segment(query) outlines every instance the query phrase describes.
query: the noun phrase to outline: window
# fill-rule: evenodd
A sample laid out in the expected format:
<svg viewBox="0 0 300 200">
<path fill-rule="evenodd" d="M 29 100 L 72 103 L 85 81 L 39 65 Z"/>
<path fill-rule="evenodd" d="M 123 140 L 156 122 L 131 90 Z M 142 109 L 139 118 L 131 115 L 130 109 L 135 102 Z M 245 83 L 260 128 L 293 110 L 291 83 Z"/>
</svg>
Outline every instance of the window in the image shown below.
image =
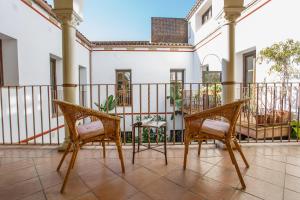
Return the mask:
<svg viewBox="0 0 300 200">
<path fill-rule="evenodd" d="M 175 100 L 183 98 L 182 97 L 182 93 L 184 82 L 184 70 L 179 70 L 175 69 L 177 70 L 171 70 L 170 73 L 170 104 L 173 105 Z"/>
<path fill-rule="evenodd" d="M 52 100 L 57 99 L 58 99 L 57 81 L 56 70 L 57 72 L 56 67 L 56 60 L 52 58 L 50 58 L 50 77 L 51 81 L 50 79 L 51 89 L 51 96 Z M 52 102 L 52 115 L 56 116 L 58 114 L 57 107 L 53 102 L 54 101 L 50 101 Z"/>
<path fill-rule="evenodd" d="M 2 41 L 0 38 L 0 86 L 3 86 L 4 84 L 4 80 L 3 77 L 4 79 L 3 74 L 3 62 L 2 47 Z"/>
<path fill-rule="evenodd" d="M 120 106 L 131 106 L 132 99 L 131 80 L 131 70 L 116 70 L 116 83 L 117 87 L 116 89 L 117 105 Z"/>
<path fill-rule="evenodd" d="M 204 65 L 206 66 L 202 66 L 202 79 L 203 83 L 220 83 L 222 79 L 222 72 L 220 71 L 209 71 L 209 65 Z"/>
<path fill-rule="evenodd" d="M 206 12 L 205 10 L 205 12 L 202 16 L 202 25 L 206 23 L 210 18 L 211 20 L 212 14 L 212 6 L 208 8 Z"/>
<path fill-rule="evenodd" d="M 256 51 L 252 51 L 252 52 L 247 53 L 243 55 L 244 74 L 243 79 L 243 83 L 246 88 L 249 83 L 253 83 L 255 80 L 255 71 L 256 55 Z"/>
<path fill-rule="evenodd" d="M 79 66 L 79 91 L 80 95 L 79 100 L 79 104 L 82 106 L 86 106 L 87 104 L 87 95 L 86 86 L 85 86 L 87 83 L 87 71 L 85 67 Z"/>
</svg>

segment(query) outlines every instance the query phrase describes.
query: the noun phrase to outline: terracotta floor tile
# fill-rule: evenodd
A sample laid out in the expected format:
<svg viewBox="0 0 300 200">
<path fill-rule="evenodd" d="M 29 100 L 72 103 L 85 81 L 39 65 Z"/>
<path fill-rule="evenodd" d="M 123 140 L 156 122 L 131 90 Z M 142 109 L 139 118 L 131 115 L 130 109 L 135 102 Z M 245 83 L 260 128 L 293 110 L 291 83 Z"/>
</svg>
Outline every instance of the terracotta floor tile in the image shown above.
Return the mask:
<svg viewBox="0 0 300 200">
<path fill-rule="evenodd" d="M 37 175 L 36 171 L 34 167 L 27 167 L 29 168 L 20 169 L 13 171 L 8 172 L 5 174 L 0 176 L 0 187 L 11 185 L 16 183 L 22 181 L 26 180 L 31 179 L 37 176 Z"/>
<path fill-rule="evenodd" d="M 150 200 L 152 199 L 148 196 L 147 196 L 144 194 L 140 192 L 137 193 L 129 198 L 128 200 Z"/>
<path fill-rule="evenodd" d="M 222 183 L 227 184 L 233 187 L 237 187 L 239 184 L 240 183 L 238 175 L 234 167 L 232 170 L 225 167 L 214 166 L 205 176 L 206 177 L 213 179 Z M 248 169 L 246 168 L 240 168 L 242 175 L 245 175 Z"/>
<path fill-rule="evenodd" d="M 84 194 L 79 197 L 73 200 L 97 200 L 99 199 L 95 196 L 96 195 L 91 192 L 87 192 L 89 193 Z"/>
<path fill-rule="evenodd" d="M 118 159 L 109 159 L 107 158 L 103 160 L 104 165 L 108 168 L 109 168 L 114 172 L 118 174 L 122 174 L 122 170 L 120 160 Z M 137 163 L 133 165 L 131 162 L 131 159 L 127 160 L 125 160 L 125 172 L 128 173 L 137 169 L 141 166 Z"/>
<path fill-rule="evenodd" d="M 229 186 L 216 181 L 208 178 L 200 178 L 195 185 L 190 188 L 191 191 L 197 194 L 201 197 L 208 200 L 226 200 L 230 199 L 233 195 L 235 191 L 235 189 Z"/>
<path fill-rule="evenodd" d="M 296 176 L 300 178 L 300 167 L 298 166 L 287 164 L 286 167 L 286 173 L 291 175 Z"/>
<path fill-rule="evenodd" d="M 102 200 L 120 200 L 127 199 L 132 196 L 139 191 L 136 191 L 138 190 L 128 183 L 123 179 L 119 177 L 120 178 L 112 179 L 112 180 L 95 187 L 93 190 L 93 191 L 98 198 Z"/>
<path fill-rule="evenodd" d="M 232 200 L 260 200 L 260 198 L 254 196 L 246 193 L 242 191 L 239 191 L 239 190 L 235 192 L 231 199 Z"/>
<path fill-rule="evenodd" d="M 277 155 L 273 156 L 264 156 L 265 158 L 280 162 L 286 163 L 287 160 L 287 156 L 283 155 Z"/>
<path fill-rule="evenodd" d="M 201 157 L 200 160 L 214 165 L 216 164 L 224 158 L 222 157 L 216 156 L 214 157 Z"/>
<path fill-rule="evenodd" d="M 21 169 L 32 167 L 34 166 L 34 163 L 32 159 L 24 159 L 26 160 L 21 160 L 13 162 L 10 162 L 6 164 L 1 165 L 0 170 L 0 175 L 4 175 L 9 173 Z"/>
<path fill-rule="evenodd" d="M 247 176 L 245 176 L 244 179 L 247 187 L 245 190 L 245 192 L 266 200 L 281 200 L 283 197 L 283 188 L 269 183 L 264 181 Z"/>
<path fill-rule="evenodd" d="M 299 200 L 300 198 L 300 193 L 299 193 L 292 191 L 286 189 L 285 191 L 284 189 L 284 200 Z"/>
<path fill-rule="evenodd" d="M 287 156 L 286 163 L 299 166 L 300 168 L 300 158 L 299 157 L 291 156 Z"/>
<path fill-rule="evenodd" d="M 286 164 L 284 163 L 269 159 L 261 157 L 257 157 L 253 160 L 253 164 L 267 168 L 274 170 L 279 171 L 284 173 L 285 171 Z"/>
<path fill-rule="evenodd" d="M 285 188 L 291 190 L 296 191 L 294 192 L 299 192 L 300 194 L 300 178 L 295 176 L 292 176 L 288 174 L 286 174 L 285 181 Z"/>
<path fill-rule="evenodd" d="M 47 200 L 68 200 L 76 198 L 85 193 L 89 190 L 87 186 L 83 183 L 79 177 L 70 177 L 65 188 L 65 190 L 63 194 L 60 193 L 60 191 L 62 184 L 59 184 L 52 187 L 50 187 L 45 190 L 45 195 L 46 193 Z"/>
<path fill-rule="evenodd" d="M 32 179 L 20 182 L 10 186 L 0 188 L 0 197 L 3 199 L 7 199 L 11 200 L 20 199 L 24 198 L 30 195 L 42 190 L 39 179 L 38 178 L 34 178 Z"/>
<path fill-rule="evenodd" d="M 23 199 L 21 200 L 46 200 L 46 198 L 43 192 L 39 192 L 34 194 L 33 194 L 27 197 L 26 197 Z"/>
<path fill-rule="evenodd" d="M 181 169 L 178 169 L 171 171 L 166 175 L 164 177 L 169 180 L 183 187 L 188 188 L 193 186 L 201 177 L 201 175 L 191 170 L 187 169 L 185 170 Z"/>
<path fill-rule="evenodd" d="M 162 178 L 161 178 L 156 181 L 141 189 L 141 191 L 145 193 L 153 199 L 156 200 L 168 200 L 170 199 L 175 200 L 179 200 L 183 199 L 187 192 L 184 188 L 166 179 Z"/>
<path fill-rule="evenodd" d="M 258 166 L 254 165 L 253 165 L 247 170 L 246 175 L 271 183 L 281 187 L 285 186 L 284 185 L 284 180 L 285 174 L 281 172 Z"/>
<path fill-rule="evenodd" d="M 202 175 L 206 174 L 213 166 L 214 165 L 206 162 L 204 162 L 197 158 L 198 159 L 191 159 L 187 160 L 187 163 L 186 168 L 194 171 Z"/>
<path fill-rule="evenodd" d="M 79 175 L 86 185 L 91 189 L 103 184 L 109 181 L 118 177 L 115 173 L 110 170 L 106 168 L 99 168 L 101 169 L 96 169 L 89 171 L 88 169 L 84 174 L 83 172 L 80 174 Z"/>
<path fill-rule="evenodd" d="M 144 166 L 146 168 L 153 172 L 157 173 L 158 175 L 163 176 L 170 172 L 171 171 L 175 169 L 182 169 L 182 166 L 170 163 L 167 165 L 165 164 L 165 160 L 163 159 L 158 159 Z"/>
<path fill-rule="evenodd" d="M 159 175 L 153 172 L 146 168 L 142 167 L 132 172 L 127 173 L 123 176 L 125 180 L 135 187 L 139 189 L 143 188 L 144 187 L 149 184 L 150 184 L 156 180 L 157 180 L 161 177 Z"/>
</svg>

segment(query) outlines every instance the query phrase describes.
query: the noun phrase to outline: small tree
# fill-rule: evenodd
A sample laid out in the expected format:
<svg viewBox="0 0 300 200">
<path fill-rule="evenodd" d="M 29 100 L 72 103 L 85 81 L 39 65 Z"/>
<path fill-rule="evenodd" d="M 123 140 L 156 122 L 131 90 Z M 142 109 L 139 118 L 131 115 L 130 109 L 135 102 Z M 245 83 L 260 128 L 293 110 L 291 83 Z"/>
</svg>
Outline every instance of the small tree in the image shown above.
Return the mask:
<svg viewBox="0 0 300 200">
<path fill-rule="evenodd" d="M 274 73 L 278 74 L 282 82 L 283 86 L 284 89 L 290 78 L 292 76 L 300 72 L 299 71 L 299 70 L 294 66 L 300 64 L 300 43 L 299 41 L 295 41 L 291 39 L 289 39 L 284 42 L 282 42 L 276 43 L 269 47 L 262 49 L 259 54 L 258 59 L 261 62 L 266 61 L 269 65 L 269 63 L 273 63 L 272 64 L 269 70 L 269 74 Z"/>
</svg>

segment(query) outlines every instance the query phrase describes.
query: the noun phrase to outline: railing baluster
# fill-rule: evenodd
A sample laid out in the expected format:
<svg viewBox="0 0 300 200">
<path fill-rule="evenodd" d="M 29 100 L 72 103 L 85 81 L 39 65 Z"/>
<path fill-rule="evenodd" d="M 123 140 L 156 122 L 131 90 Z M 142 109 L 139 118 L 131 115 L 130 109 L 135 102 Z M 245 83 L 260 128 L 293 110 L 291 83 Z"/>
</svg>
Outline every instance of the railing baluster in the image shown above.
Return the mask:
<svg viewBox="0 0 300 200">
<path fill-rule="evenodd" d="M 24 105 L 25 111 L 24 115 L 25 121 L 25 126 L 26 136 L 26 140 L 28 137 L 28 127 L 27 112 L 27 97 L 26 90 L 26 86 L 24 86 Z M 26 141 L 26 144 L 28 144 L 28 141 Z"/>
<path fill-rule="evenodd" d="M 292 90 L 293 85 L 294 84 L 290 83 L 289 94 L 289 102 L 288 100 L 289 104 L 289 110 L 288 123 L 289 124 L 290 124 L 291 120 L 291 116 L 292 110 L 291 106 Z M 291 136 L 291 126 L 289 125 L 288 128 L 288 142 L 290 142 Z"/>
<path fill-rule="evenodd" d="M 11 97 L 10 90 L 10 86 L 8 86 L 8 99 L 9 109 L 8 107 L 9 111 L 8 109 L 9 113 L 9 123 L 10 137 L 10 141 L 11 145 L 13 143 L 12 130 L 12 121 L 11 116 L 12 118 L 11 113 Z"/>
<path fill-rule="evenodd" d="M 296 123 L 297 131 L 296 135 L 297 139 L 296 138 L 297 142 L 299 142 L 299 138 L 298 134 L 299 132 L 300 120 L 299 122 L 300 118 L 300 82 L 298 85 L 298 91 L 297 89 L 298 93 L 298 99 L 296 105 L 297 103 L 296 113 L 297 111 L 297 121 Z"/>
<path fill-rule="evenodd" d="M 50 100 L 51 102 L 50 97 L 50 89 L 51 89 L 49 85 L 47 87 L 47 93 L 48 109 L 48 124 L 49 130 L 53 129 L 51 127 L 51 115 Z M 52 132 L 50 132 L 49 135 L 49 140 L 51 146 L 52 143 Z"/>
<path fill-rule="evenodd" d="M 258 114 L 259 115 L 258 111 L 259 95 L 259 90 L 260 92 L 259 87 L 259 83 L 257 83 L 256 86 L 256 114 L 255 118 L 256 122 L 255 124 L 256 134 L 256 144 L 258 141 L 258 126 L 259 118 Z"/>
<path fill-rule="evenodd" d="M 39 92 L 40 106 L 40 113 L 41 127 L 41 133 L 45 132 L 44 131 L 43 124 L 43 109 L 42 94 L 42 86 L 39 86 Z M 44 144 L 44 134 L 42 134 L 42 144 Z"/>
<path fill-rule="evenodd" d="M 165 107 L 164 105 L 165 109 L 165 111 L 164 109 L 165 113 L 164 116 L 165 114 L 165 119 L 167 123 L 167 84 L 164 84 L 165 96 L 163 97 L 165 97 L 164 101 Z"/>
<path fill-rule="evenodd" d="M 3 87 L 0 87 L 0 97 L 1 105 L 0 103 L 1 109 L 0 107 L 1 111 L 1 120 L 2 134 L 2 144 L 5 144 L 5 140 L 4 127 L 4 122 L 3 107 L 3 100 L 2 93 Z"/>
<path fill-rule="evenodd" d="M 20 126 L 19 111 L 19 97 L 18 90 L 18 86 L 16 86 L 16 107 L 17 121 L 18 138 L 18 143 L 20 144 L 21 139 L 20 138 Z"/>
<path fill-rule="evenodd" d="M 36 136 L 35 138 L 36 134 L 35 119 L 35 114 L 34 103 L 35 105 L 34 101 L 35 103 L 34 98 L 34 86 L 31 87 L 32 91 L 32 97 L 31 95 L 32 99 L 32 112 L 33 126 L 34 141 L 34 144 L 36 144 Z"/>
</svg>

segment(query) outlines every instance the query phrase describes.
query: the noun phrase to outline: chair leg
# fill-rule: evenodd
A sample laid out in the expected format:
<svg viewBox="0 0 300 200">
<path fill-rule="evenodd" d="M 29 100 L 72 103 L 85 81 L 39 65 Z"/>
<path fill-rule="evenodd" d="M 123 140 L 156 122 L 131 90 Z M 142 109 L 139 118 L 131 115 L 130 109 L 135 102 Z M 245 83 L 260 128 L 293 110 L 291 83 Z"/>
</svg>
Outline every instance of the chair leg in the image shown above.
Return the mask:
<svg viewBox="0 0 300 200">
<path fill-rule="evenodd" d="M 107 157 L 106 156 L 105 142 L 106 141 L 102 141 L 103 153 L 103 158 Z"/>
<path fill-rule="evenodd" d="M 76 149 L 75 156 L 74 160 L 73 158 L 72 168 L 73 170 L 75 163 L 75 162 L 77 158 L 77 157 L 80 147 L 79 143 L 76 147 L 77 151 Z"/>
<path fill-rule="evenodd" d="M 199 143 L 198 148 L 198 156 L 200 156 L 201 147 L 202 141 L 201 139 L 198 143 Z"/>
<path fill-rule="evenodd" d="M 69 177 L 70 172 L 72 168 L 72 167 L 74 164 L 76 157 L 76 155 L 79 149 L 78 150 L 78 146 L 74 146 L 74 148 L 70 162 L 68 168 L 67 172 L 65 176 L 63 184 L 61 188 L 60 192 L 63 193 L 67 182 Z"/>
<path fill-rule="evenodd" d="M 183 168 L 185 171 L 186 167 L 187 159 L 189 144 L 189 141 L 185 141 L 185 145 L 184 156 L 184 163 Z"/>
<path fill-rule="evenodd" d="M 118 151 L 119 157 L 121 164 L 122 169 L 122 173 L 125 173 L 125 169 L 123 156 L 121 144 L 119 139 L 118 141 L 117 139 L 116 144 Z"/>
<path fill-rule="evenodd" d="M 236 140 L 234 140 L 234 143 L 243 160 L 247 168 L 249 168 L 249 165 L 244 155 L 240 146 Z"/>
<path fill-rule="evenodd" d="M 233 164 L 234 164 L 235 168 L 239 178 L 240 182 L 242 186 L 242 189 L 245 189 L 246 187 L 246 186 L 241 173 L 237 162 L 235 156 L 233 152 L 232 147 L 230 143 L 230 141 L 226 141 L 225 144 L 226 142 L 226 146 Z"/>
<path fill-rule="evenodd" d="M 71 145 L 71 143 L 69 143 L 66 150 L 65 151 L 58 166 L 57 169 L 57 171 L 59 171 L 63 162 L 65 158 L 69 152 Z"/>
</svg>

